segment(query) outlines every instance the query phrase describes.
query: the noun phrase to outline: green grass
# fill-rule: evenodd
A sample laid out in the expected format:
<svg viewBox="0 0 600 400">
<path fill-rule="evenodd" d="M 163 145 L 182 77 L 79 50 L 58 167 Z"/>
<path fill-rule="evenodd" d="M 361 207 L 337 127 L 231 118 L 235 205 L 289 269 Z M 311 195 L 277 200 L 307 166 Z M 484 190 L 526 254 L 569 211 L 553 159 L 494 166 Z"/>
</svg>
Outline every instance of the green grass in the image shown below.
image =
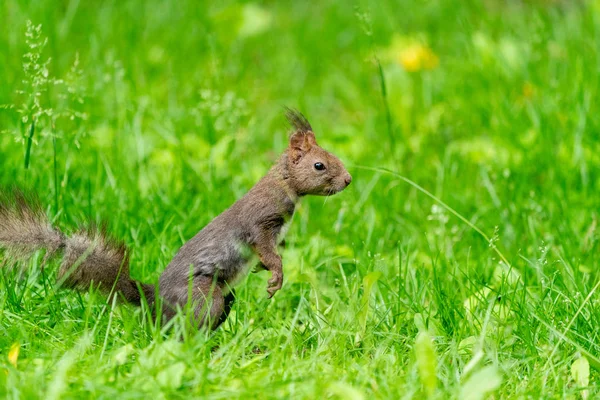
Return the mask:
<svg viewBox="0 0 600 400">
<path fill-rule="evenodd" d="M 309 117 L 320 144 L 345 161 L 355 180 L 347 190 L 332 198 L 304 198 L 288 234 L 284 260 L 285 286 L 271 301 L 266 298 L 267 273 L 253 274 L 237 288 L 238 300 L 228 322 L 213 334 L 199 333 L 184 342 L 152 325 L 143 310 L 111 303 L 94 291 L 81 294 L 55 287 L 56 260 L 42 269 L 43 254 L 0 273 L 0 398 L 21 398 L 382 398 L 593 398 L 599 394 L 600 346 L 599 276 L 600 144 L 599 74 L 600 66 L 600 1 L 485 1 L 261 2 L 253 3 L 135 0 L 128 1 L 4 0 L 0 7 L 0 183 L 37 191 L 55 224 L 66 230 L 106 220 L 112 235 L 124 239 L 131 250 L 133 276 L 154 283 L 180 245 L 254 185 L 286 144 L 287 129 L 282 116 L 283 105 L 297 107 Z M 26 36 L 28 19 L 42 28 Z M 16 264 L 4 254 L 0 262 Z"/>
</svg>

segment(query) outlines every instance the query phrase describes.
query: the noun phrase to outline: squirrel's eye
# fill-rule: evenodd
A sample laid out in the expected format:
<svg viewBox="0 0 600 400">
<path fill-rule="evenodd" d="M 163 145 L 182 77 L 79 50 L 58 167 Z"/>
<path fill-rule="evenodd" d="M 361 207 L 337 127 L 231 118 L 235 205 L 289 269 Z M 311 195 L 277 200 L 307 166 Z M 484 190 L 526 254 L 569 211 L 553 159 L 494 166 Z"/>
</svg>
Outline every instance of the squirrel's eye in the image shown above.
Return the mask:
<svg viewBox="0 0 600 400">
<path fill-rule="evenodd" d="M 325 169 L 325 165 L 323 163 L 319 162 L 318 162 L 314 164 L 314 167 L 315 169 L 320 171 Z"/>
</svg>

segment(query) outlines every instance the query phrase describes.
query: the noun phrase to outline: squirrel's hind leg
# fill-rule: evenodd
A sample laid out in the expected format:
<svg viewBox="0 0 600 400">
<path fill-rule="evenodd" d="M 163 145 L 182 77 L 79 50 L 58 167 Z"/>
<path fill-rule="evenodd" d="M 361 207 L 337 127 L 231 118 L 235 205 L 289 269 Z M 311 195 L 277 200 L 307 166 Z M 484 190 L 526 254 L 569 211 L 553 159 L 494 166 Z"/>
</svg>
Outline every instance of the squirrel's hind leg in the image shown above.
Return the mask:
<svg viewBox="0 0 600 400">
<path fill-rule="evenodd" d="M 214 330 L 226 319 L 235 298 L 231 291 L 225 298 L 221 284 L 209 276 L 194 276 L 189 284 L 181 285 L 175 285 L 161 292 L 161 296 L 163 301 L 163 317 L 165 322 L 170 320 L 176 316 L 178 308 L 183 312 L 187 321 L 195 329 L 209 329 Z"/>
<path fill-rule="evenodd" d="M 217 322 L 216 326 L 213 327 L 213 329 L 217 329 L 223 322 L 225 322 L 228 317 L 231 310 L 236 299 L 235 297 L 235 293 L 233 289 L 231 289 L 229 293 L 224 297 L 224 310 L 219 319 Z"/>
<path fill-rule="evenodd" d="M 226 310 L 226 304 L 221 285 L 213 280 L 211 277 L 201 276 L 194 278 L 193 283 L 192 302 L 194 309 L 194 317 L 195 325 L 200 329 L 205 328 L 216 329 L 224 320 L 227 316 L 223 316 Z M 229 305 L 228 313 L 231 307 Z"/>
</svg>

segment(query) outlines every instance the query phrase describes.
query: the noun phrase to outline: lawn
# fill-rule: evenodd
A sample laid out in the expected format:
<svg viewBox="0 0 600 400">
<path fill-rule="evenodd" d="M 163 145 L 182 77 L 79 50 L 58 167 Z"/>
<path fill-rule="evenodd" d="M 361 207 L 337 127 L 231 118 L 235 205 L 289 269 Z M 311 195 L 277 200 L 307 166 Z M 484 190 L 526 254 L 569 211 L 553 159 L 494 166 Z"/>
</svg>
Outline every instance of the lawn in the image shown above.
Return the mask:
<svg viewBox="0 0 600 400">
<path fill-rule="evenodd" d="M 107 224 L 109 235 L 123 239 L 130 249 L 132 276 L 153 284 L 181 245 L 252 186 L 285 148 L 289 131 L 283 116 L 283 106 L 297 107 L 309 118 L 320 144 L 340 157 L 353 175 L 353 183 L 337 196 L 304 198 L 293 219 L 283 254 L 284 288 L 269 301 L 266 290 L 269 273 L 251 274 L 237 289 L 237 302 L 227 322 L 214 333 L 200 332 L 184 340 L 152 323 L 145 310 L 109 302 L 95 290 L 79 293 L 59 288 L 56 282 L 57 259 L 42 268 L 43 252 L 24 262 L 0 255 L 0 397 L 11 399 L 247 398 L 432 399 L 593 398 L 600 395 L 599 219 L 600 203 L 600 0 L 425 1 L 215 2 L 141 0 L 2 0 L 0 8 L 0 187 L 14 185 L 38 194 L 54 224 L 69 233 L 89 224 Z"/>
</svg>

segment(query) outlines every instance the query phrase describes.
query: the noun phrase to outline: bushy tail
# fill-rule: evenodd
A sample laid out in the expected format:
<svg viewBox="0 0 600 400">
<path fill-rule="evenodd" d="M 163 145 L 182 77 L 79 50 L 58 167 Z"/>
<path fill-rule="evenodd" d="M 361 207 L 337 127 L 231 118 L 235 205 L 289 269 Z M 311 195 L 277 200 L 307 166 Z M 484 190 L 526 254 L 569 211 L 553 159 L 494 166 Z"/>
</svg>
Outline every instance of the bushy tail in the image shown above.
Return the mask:
<svg viewBox="0 0 600 400">
<path fill-rule="evenodd" d="M 57 278 L 67 287 L 83 290 L 87 289 L 93 284 L 109 295 L 120 293 L 128 302 L 140 305 L 141 295 L 136 281 L 131 278 L 129 272 L 129 261 L 124 244 L 108 238 L 103 230 L 93 229 L 78 232 L 68 236 L 52 226 L 36 198 L 32 196 L 27 196 L 17 190 L 1 190 L 5 193 L 0 193 L 0 248 L 6 249 L 8 255 L 20 258 L 27 258 L 40 249 L 46 249 L 46 259 L 62 253 L 62 261 Z M 148 302 L 154 302 L 154 287 L 150 285 L 140 284 Z"/>
</svg>

